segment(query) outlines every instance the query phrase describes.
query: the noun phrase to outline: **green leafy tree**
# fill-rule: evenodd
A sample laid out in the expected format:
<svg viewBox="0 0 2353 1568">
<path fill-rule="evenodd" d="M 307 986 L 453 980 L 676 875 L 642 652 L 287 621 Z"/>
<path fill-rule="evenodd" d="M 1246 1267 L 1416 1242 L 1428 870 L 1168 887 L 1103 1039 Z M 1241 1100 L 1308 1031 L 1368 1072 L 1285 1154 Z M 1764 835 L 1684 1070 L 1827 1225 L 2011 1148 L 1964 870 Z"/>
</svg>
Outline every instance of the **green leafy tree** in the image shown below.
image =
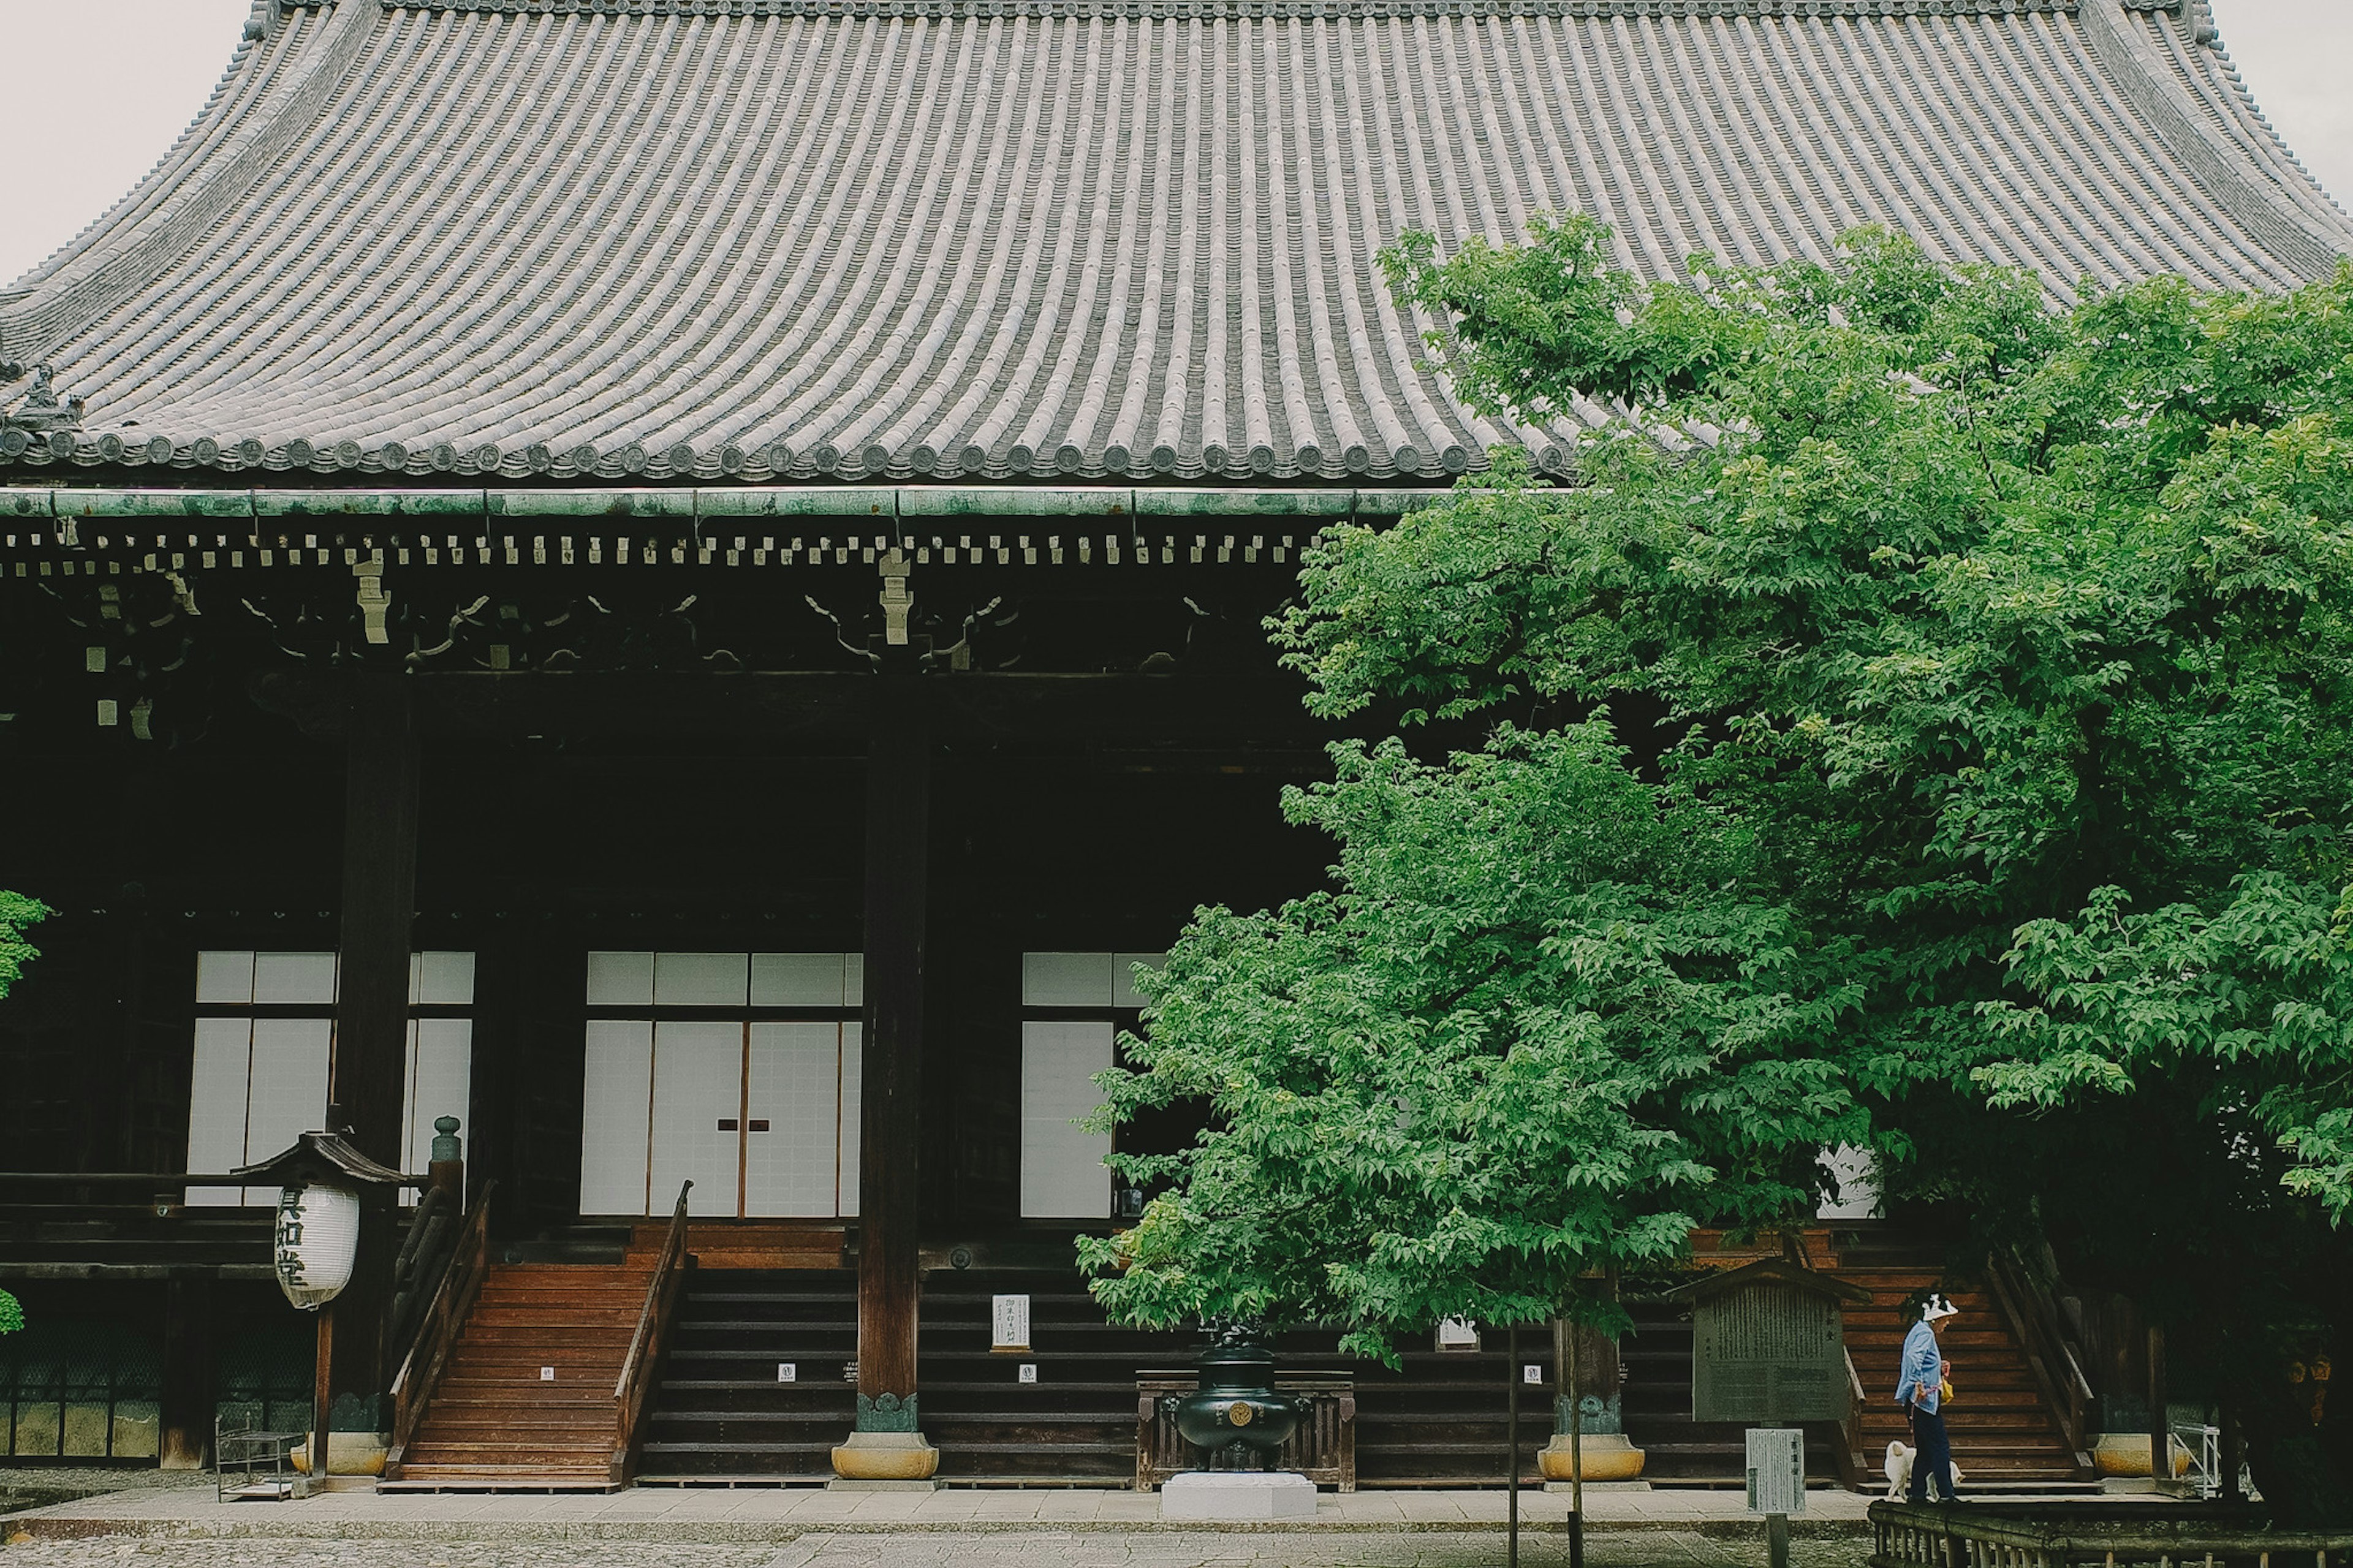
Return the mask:
<svg viewBox="0 0 2353 1568">
<path fill-rule="evenodd" d="M 24 966 L 37 956 L 37 951 L 22 939 L 25 931 L 52 912 L 44 906 L 22 896 L 0 890 L 0 998 L 5 998 L 16 981 L 21 978 Z M 21 1304 L 5 1290 L 0 1290 L 0 1335 L 16 1331 L 25 1326 Z"/>
<path fill-rule="evenodd" d="M 1362 1342 L 1480 1303 L 1491 1318 L 1567 1292 L 1591 1268 L 1667 1257 L 1690 1220 L 1765 1223 L 1802 1205 L 1823 1144 L 1870 1142 L 1900 1196 L 1948 1202 L 1986 1243 L 2055 1250 L 2073 1281 L 2128 1292 L 2170 1331 L 2179 1391 L 2228 1395 L 2267 1494 L 2289 1518 L 2342 1517 L 2353 1502 L 2352 1422 L 2296 1405 L 2289 1371 L 2337 1345 L 2349 1309 L 2348 886 L 2353 882 L 2353 269 L 2284 296 L 2205 294 L 2175 279 L 2055 300 L 2030 274 L 1935 263 L 1900 236 L 1859 230 L 1831 265 L 1732 268 L 1698 257 L 1686 281 L 1644 282 L 1610 268 L 1605 230 L 1570 216 L 1536 225 L 1527 244 L 1440 249 L 1409 235 L 1383 258 L 1394 289 L 1440 323 L 1430 351 L 1472 403 L 1526 418 L 1614 408 L 1579 444 L 1576 485 L 1549 490 L 1512 464 L 1388 531 L 1335 530 L 1275 634 L 1323 714 L 1395 713 L 1399 739 L 1336 752 L 1337 782 L 1287 797 L 1291 818 L 1338 841 L 1332 889 L 1271 915 L 1205 910 L 1174 952 L 1133 1072 L 1109 1080 L 1113 1116 L 1185 1099 L 1205 1103 L 1209 1131 L 1185 1154 L 1133 1167 L 1164 1189 L 1136 1229 L 1089 1250 L 1103 1300 L 1139 1321 L 1253 1304 L 1348 1321 Z"/>
<path fill-rule="evenodd" d="M 1540 1321 L 1558 1313 L 1612 1327 L 1605 1274 L 1671 1264 L 1701 1217 L 1766 1223 L 1811 1206 L 1820 1148 L 1868 1131 L 1834 1065 L 1812 1048 L 1838 977 L 1792 946 L 1784 911 L 1722 892 L 1742 881 L 1755 850 L 1746 833 L 1675 784 L 1640 780 L 1604 721 L 1540 731 L 1504 729 L 1484 750 L 1427 764 L 1396 743 L 1335 748 L 1336 782 L 1288 796 L 1291 816 L 1343 844 L 1335 889 L 1262 915 L 1204 910 L 1150 985 L 1155 1026 L 1127 1047 L 1141 1069 L 1109 1080 L 1112 1119 L 1187 1102 L 1208 1107 L 1213 1125 L 1189 1151 L 1119 1162 L 1134 1179 L 1171 1185 L 1132 1231 L 1082 1244 L 1100 1297 L 1125 1320 L 1170 1326 L 1213 1316 L 1310 1321 L 1344 1328 L 1348 1349 L 1394 1362 L 1396 1337 L 1458 1314 L 1490 1323 Z"/>
<path fill-rule="evenodd" d="M 37 956 L 37 951 L 23 939 L 26 931 L 54 912 L 35 900 L 0 889 L 0 999 L 4 999 L 22 975 L 24 967 Z"/>
</svg>

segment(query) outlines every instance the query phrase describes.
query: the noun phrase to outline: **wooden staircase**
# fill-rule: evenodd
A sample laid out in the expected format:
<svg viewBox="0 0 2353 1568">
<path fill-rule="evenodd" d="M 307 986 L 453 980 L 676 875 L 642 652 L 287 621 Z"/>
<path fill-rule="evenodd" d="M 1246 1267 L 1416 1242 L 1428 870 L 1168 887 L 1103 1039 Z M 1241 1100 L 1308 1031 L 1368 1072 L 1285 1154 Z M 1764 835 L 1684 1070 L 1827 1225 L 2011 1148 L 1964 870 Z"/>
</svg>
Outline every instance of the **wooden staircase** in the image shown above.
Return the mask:
<svg viewBox="0 0 2353 1568">
<path fill-rule="evenodd" d="M 857 1275 L 843 1268 L 711 1268 L 700 1260 L 686 1285 L 673 1329 L 670 1352 L 649 1410 L 639 1480 L 647 1485 L 820 1484 L 832 1477 L 829 1449 L 844 1441 L 853 1425 L 855 1387 L 843 1375 L 857 1352 Z M 747 1248 L 712 1249 L 719 1257 L 744 1256 Z M 792 1381 L 778 1375 L 788 1365 Z"/>
<path fill-rule="evenodd" d="M 942 1453 L 941 1477 L 966 1484 L 1133 1486 L 1136 1471 L 1139 1373 L 1189 1366 L 1201 1341 L 1198 1334 L 1129 1329 L 1112 1325 L 1074 1269 L 977 1268 L 933 1270 L 925 1280 L 919 1375 L 924 1430 Z M 992 1304 L 997 1293 L 1029 1297 L 1032 1350 L 1022 1353 L 992 1352 Z M 1036 1383 L 1019 1383 L 1019 1366 L 1036 1366 Z"/>
<path fill-rule="evenodd" d="M 1945 1293 L 1961 1312 L 1942 1337 L 1944 1357 L 1952 1365 L 1955 1396 L 1944 1412 L 1964 1495 L 1991 1491 L 2070 1492 L 2097 1489 L 2041 1388 L 2034 1368 L 1991 1291 L 1949 1283 L 1936 1268 L 1895 1262 L 1873 1265 L 1849 1258 L 1834 1272 L 1872 1292 L 1872 1304 L 1845 1310 L 1846 1346 L 1865 1393 L 1861 1426 L 1864 1465 L 1874 1488 L 1885 1487 L 1884 1454 L 1890 1440 L 1910 1441 L 1905 1415 L 1894 1403 L 1903 1339 L 1917 1314 L 1913 1303 L 1927 1289 Z"/>
<path fill-rule="evenodd" d="M 491 1264 L 416 1437 L 380 1489 L 608 1490 L 617 1487 L 610 1471 L 617 1425 L 614 1393 L 653 1273 L 653 1256 L 635 1249 L 617 1265 Z"/>
<path fill-rule="evenodd" d="M 683 1193 L 677 1215 L 667 1228 L 642 1227 L 616 1263 L 479 1263 L 473 1279 L 453 1279 L 454 1300 L 435 1303 L 446 1320 L 438 1346 L 429 1334 L 395 1387 L 397 1432 L 379 1490 L 607 1491 L 628 1484 L 640 1419 L 686 1264 Z M 413 1373 L 417 1379 L 413 1416 L 401 1409 Z"/>
</svg>

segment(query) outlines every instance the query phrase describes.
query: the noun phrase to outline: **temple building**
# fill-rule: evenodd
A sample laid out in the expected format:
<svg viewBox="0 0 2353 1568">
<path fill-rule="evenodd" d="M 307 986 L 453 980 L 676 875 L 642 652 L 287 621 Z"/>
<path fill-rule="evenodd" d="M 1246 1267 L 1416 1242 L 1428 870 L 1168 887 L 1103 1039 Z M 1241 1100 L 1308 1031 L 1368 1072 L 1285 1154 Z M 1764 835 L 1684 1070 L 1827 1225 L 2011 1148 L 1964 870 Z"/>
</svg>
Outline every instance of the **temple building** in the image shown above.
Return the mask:
<svg viewBox="0 0 2353 1568">
<path fill-rule="evenodd" d="M 2054 297 L 2168 272 L 2214 289 L 2284 289 L 2331 272 L 2353 229 L 2250 100 L 2200 0 L 258 0 L 212 100 L 137 188 L 0 300 L 0 884 L 56 910 L 0 1019 L 0 1275 L 32 1322 L 0 1343 L 0 1457 L 200 1462 L 216 1424 L 305 1425 L 314 1331 L 270 1279 L 270 1187 L 227 1178 L 331 1126 L 372 1162 L 418 1175 L 458 1120 L 464 1191 L 382 1206 L 332 1321 L 333 1423 L 406 1487 L 818 1479 L 928 1452 L 947 1483 L 1150 1482 L 1154 1375 L 1186 1366 L 1193 1341 L 1108 1326 L 1072 1269 L 1069 1238 L 1134 1211 L 1083 1117 L 1151 966 L 1200 904 L 1261 907 L 1317 887 L 1329 847 L 1280 823 L 1279 789 L 1319 775 L 1327 740 L 1265 637 L 1319 529 L 1397 519 L 1511 444 L 1567 481 L 1595 406 L 1536 426 L 1477 416 L 1423 363 L 1430 321 L 1398 307 L 1376 256 L 1407 228 L 1510 240 L 1541 210 L 1592 214 L 1638 272 L 1831 256 L 1842 231 L 1884 223 L 1944 258 L 2033 268 Z M 1510 1365 L 1498 1333 L 1418 1348 L 1400 1374 L 1349 1365 L 1303 1329 L 1290 1360 L 1352 1380 L 1346 1484 L 1466 1484 L 1495 1474 Z M 1691 1422 L 1689 1329 L 1662 1317 L 1596 1394 L 1667 1481 L 1736 1475 L 1739 1437 Z M 2064 1394 L 2021 1373 L 2014 1422 L 1959 1440 L 1972 1479 L 2084 1474 Z M 1827 1216 L 1820 1243 L 1853 1277 L 1903 1275 L 1865 1217 Z M 1894 1385 L 1883 1325 L 1848 1319 L 1864 1382 Z M 1868 1442 L 1822 1430 L 1820 1466 L 1858 1479 Z M 2028 1367 L 2037 1317 L 1986 1308 Z"/>
</svg>

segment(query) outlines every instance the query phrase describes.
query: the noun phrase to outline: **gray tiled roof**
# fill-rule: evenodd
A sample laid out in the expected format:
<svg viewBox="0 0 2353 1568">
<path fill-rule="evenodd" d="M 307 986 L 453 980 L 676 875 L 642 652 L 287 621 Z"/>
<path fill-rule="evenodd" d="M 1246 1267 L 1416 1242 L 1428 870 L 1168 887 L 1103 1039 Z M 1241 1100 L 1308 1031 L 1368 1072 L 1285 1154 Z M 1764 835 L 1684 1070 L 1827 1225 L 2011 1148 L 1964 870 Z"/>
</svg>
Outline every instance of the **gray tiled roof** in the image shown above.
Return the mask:
<svg viewBox="0 0 2353 1568">
<path fill-rule="evenodd" d="M 204 116 L 145 184 L 47 266 L 0 295 L 0 359 L 54 361 L 58 392 L 88 399 L 84 430 L 0 434 L 11 465 L 111 461 L 252 469 L 670 478 L 1439 477 L 1512 437 L 1560 463 L 1574 428 L 1501 430 L 1468 414 L 1417 361 L 1420 322 L 1398 314 L 1379 281 L 1373 253 L 1408 226 L 1506 238 L 1533 209 L 1581 208 L 1615 225 L 1627 264 L 1667 275 L 1701 249 L 1746 262 L 1824 254 L 1842 228 L 1885 220 L 1948 257 L 2020 262 L 2067 286 L 2174 270 L 2212 286 L 2282 288 L 2325 273 L 2353 229 L 2269 130 L 2216 45 L 2200 0 L 447 0 L 290 5 L 264 0 L 250 40 Z"/>
</svg>

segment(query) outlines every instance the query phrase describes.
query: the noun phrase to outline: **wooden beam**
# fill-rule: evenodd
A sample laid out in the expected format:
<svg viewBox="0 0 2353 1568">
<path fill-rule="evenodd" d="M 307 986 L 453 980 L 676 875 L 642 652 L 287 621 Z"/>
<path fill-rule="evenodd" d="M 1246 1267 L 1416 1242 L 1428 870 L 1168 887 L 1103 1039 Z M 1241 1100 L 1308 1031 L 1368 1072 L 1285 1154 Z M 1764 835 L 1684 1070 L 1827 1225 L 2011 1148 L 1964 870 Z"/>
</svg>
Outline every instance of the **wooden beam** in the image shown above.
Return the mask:
<svg viewBox="0 0 2353 1568">
<path fill-rule="evenodd" d="M 393 1169 L 401 1169 L 412 929 L 414 920 L 419 789 L 417 725 L 411 684 L 403 677 L 364 676 L 352 683 L 348 702 L 343 901 L 339 945 L 341 959 L 330 1098 L 344 1117 L 359 1151 Z M 364 1217 L 353 1276 L 335 1311 L 333 1395 L 373 1406 L 387 1386 L 386 1347 L 382 1342 L 396 1241 L 388 1203 L 380 1200 Z"/>
<path fill-rule="evenodd" d="M 915 1395 L 918 1297 L 917 1212 L 931 763 L 922 677 L 893 673 L 870 680 L 872 700 L 866 793 L 865 981 L 860 1185 L 859 1415 L 860 1430 L 907 1429 L 913 1422 L 889 1418 Z"/>
<path fill-rule="evenodd" d="M 874 673 L 803 671 L 676 676 L 453 673 L 418 675 L 411 680 L 424 735 L 458 740 L 717 741 L 730 745 L 862 742 L 868 729 Z M 935 740 L 1014 742 L 1034 738 L 1063 746 L 1084 742 L 1319 744 L 1335 735 L 1369 727 L 1326 724 L 1305 712 L 1303 682 L 1280 676 L 1026 674 L 1004 672 L 944 674 L 922 678 Z M 304 670 L 273 669 L 254 673 L 248 689 L 259 707 L 291 721 L 315 739 L 343 739 L 352 712 L 340 677 Z"/>
<path fill-rule="evenodd" d="M 206 1467 L 211 1447 L 216 1407 L 212 1272 L 205 1269 L 174 1269 L 165 1279 L 161 1401 L 160 1468 L 168 1470 L 197 1470 Z"/>
</svg>

